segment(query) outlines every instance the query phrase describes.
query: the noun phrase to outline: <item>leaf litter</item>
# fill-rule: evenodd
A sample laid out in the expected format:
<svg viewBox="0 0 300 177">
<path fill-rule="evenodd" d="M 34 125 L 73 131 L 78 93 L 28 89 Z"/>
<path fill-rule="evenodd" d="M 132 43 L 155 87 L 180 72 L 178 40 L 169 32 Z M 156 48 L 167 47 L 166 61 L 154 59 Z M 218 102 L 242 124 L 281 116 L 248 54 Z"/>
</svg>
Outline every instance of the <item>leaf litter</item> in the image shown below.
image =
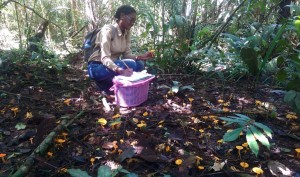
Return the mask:
<svg viewBox="0 0 300 177">
<path fill-rule="evenodd" d="M 150 86 L 149 99 L 140 106 L 133 108 L 119 108 L 113 103 L 115 99 L 106 96 L 97 91 L 95 85 L 87 79 L 83 71 L 75 68 L 68 68 L 65 72 L 54 74 L 29 65 L 21 66 L 15 65 L 9 69 L 1 71 L 1 75 L 5 78 L 5 84 L 1 84 L 1 93 L 0 114 L 0 153 L 5 154 L 4 161 L 0 166 L 1 175 L 5 176 L 18 169 L 24 160 L 62 120 L 75 115 L 81 110 L 85 111 L 84 115 L 65 128 L 66 135 L 59 134 L 49 146 L 47 153 L 35 159 L 36 162 L 29 172 L 29 176 L 63 176 L 67 173 L 89 176 L 97 176 L 98 170 L 121 176 L 128 174 L 137 174 L 141 176 L 218 176 L 229 176 L 242 174 L 254 176 L 256 175 L 251 169 L 261 168 L 264 172 L 261 176 L 269 176 L 277 172 L 279 163 L 283 168 L 282 175 L 291 176 L 296 174 L 300 164 L 300 160 L 294 150 L 300 147 L 299 139 L 299 118 L 283 101 L 283 95 L 268 90 L 275 90 L 267 85 L 258 85 L 256 90 L 248 90 L 247 81 L 223 84 L 216 79 L 205 78 L 194 83 L 192 79 L 185 75 L 174 77 L 170 75 L 157 77 Z M 239 136 L 236 141 L 230 142 L 221 141 L 228 128 L 235 129 L 235 126 L 225 126 L 219 117 L 231 116 L 237 113 L 245 115 L 270 127 L 274 131 L 274 136 L 270 141 L 271 146 L 270 150 L 260 145 L 260 150 L 257 158 L 246 148 L 239 152 L 235 147 L 244 144 L 246 140 L 244 135 Z M 249 168 L 241 167 L 240 162 L 248 163 Z M 277 111 L 275 117 L 271 114 L 273 110 Z M 29 75 L 37 75 L 37 77 L 25 77 Z M 66 78 L 77 78 L 72 80 Z"/>
</svg>

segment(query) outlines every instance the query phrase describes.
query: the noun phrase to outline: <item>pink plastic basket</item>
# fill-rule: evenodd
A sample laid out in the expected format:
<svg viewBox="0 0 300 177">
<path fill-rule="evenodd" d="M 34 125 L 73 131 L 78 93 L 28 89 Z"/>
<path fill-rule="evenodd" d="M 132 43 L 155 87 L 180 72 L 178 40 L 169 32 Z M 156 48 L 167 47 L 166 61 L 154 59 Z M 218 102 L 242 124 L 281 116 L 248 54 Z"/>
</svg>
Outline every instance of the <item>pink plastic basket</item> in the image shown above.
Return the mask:
<svg viewBox="0 0 300 177">
<path fill-rule="evenodd" d="M 113 80 L 114 85 L 113 87 L 115 95 L 115 98 L 116 104 L 122 107 L 131 107 L 140 105 L 148 99 L 148 96 L 149 84 L 152 79 L 154 79 L 154 76 L 151 77 L 140 81 L 132 82 L 121 80 L 116 77 Z"/>
</svg>

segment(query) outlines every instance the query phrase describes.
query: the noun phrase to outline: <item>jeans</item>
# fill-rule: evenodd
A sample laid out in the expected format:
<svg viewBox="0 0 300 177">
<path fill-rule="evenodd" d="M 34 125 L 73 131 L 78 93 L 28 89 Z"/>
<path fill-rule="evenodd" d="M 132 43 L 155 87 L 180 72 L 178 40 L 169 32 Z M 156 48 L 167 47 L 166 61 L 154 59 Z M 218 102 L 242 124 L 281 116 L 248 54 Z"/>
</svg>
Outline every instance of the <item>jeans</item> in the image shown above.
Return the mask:
<svg viewBox="0 0 300 177">
<path fill-rule="evenodd" d="M 95 81 L 98 87 L 100 87 L 100 89 L 105 89 L 110 88 L 113 84 L 112 85 L 112 80 L 114 76 L 118 75 L 117 73 L 109 69 L 100 62 L 96 61 L 91 61 L 93 62 L 89 62 L 88 67 L 88 71 L 89 77 Z M 131 59 L 123 59 L 122 61 L 118 60 L 115 61 L 115 64 L 124 69 L 126 69 L 126 67 L 123 62 L 125 62 L 128 67 L 134 69 L 132 70 L 138 72 L 144 70 L 144 62 Z"/>
</svg>

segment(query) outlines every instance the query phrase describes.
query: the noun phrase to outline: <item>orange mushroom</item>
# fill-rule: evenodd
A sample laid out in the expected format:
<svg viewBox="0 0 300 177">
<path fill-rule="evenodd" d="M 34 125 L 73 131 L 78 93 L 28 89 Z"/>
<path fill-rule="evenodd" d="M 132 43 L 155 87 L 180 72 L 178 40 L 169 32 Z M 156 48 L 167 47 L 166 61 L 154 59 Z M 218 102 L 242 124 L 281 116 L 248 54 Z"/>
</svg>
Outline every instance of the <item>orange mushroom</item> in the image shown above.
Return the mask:
<svg viewBox="0 0 300 177">
<path fill-rule="evenodd" d="M 62 147 L 64 146 L 62 144 L 67 141 L 63 139 L 56 139 L 55 141 Z"/>
<path fill-rule="evenodd" d="M 297 148 L 295 149 L 296 153 L 296 158 L 300 158 L 300 148 Z"/>
<path fill-rule="evenodd" d="M 1 153 L 0 154 L 0 158 L 1 158 L 3 163 L 5 163 L 6 162 L 4 158 L 6 155 L 7 154 Z"/>
<path fill-rule="evenodd" d="M 94 165 L 95 160 L 96 159 L 92 157 L 90 160 L 92 166 L 93 165 Z"/>
<path fill-rule="evenodd" d="M 236 149 L 238 149 L 238 153 L 240 160 L 241 158 L 241 153 L 240 152 L 243 148 L 243 146 L 236 146 Z"/>
<path fill-rule="evenodd" d="M 244 170 L 246 170 L 244 169 L 249 167 L 249 164 L 245 162 L 241 162 L 240 164 L 241 168 L 242 166 Z"/>
</svg>

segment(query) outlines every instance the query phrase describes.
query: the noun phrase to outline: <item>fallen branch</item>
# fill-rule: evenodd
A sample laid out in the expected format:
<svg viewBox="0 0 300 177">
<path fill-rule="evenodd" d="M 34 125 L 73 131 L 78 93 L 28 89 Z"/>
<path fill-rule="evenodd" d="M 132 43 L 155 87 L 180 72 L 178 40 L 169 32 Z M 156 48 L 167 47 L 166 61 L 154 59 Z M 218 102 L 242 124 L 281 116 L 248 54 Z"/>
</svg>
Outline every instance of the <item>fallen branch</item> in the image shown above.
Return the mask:
<svg viewBox="0 0 300 177">
<path fill-rule="evenodd" d="M 37 156 L 42 156 L 47 150 L 50 144 L 51 145 L 55 136 L 60 132 L 71 124 L 72 124 L 74 120 L 78 118 L 85 113 L 82 110 L 81 112 L 71 119 L 64 118 L 61 123 L 50 133 L 48 135 L 40 145 L 34 150 L 30 156 L 26 158 L 26 160 L 20 167 L 12 176 L 13 177 L 21 177 L 26 176 L 30 169 L 33 165 Z"/>
</svg>

